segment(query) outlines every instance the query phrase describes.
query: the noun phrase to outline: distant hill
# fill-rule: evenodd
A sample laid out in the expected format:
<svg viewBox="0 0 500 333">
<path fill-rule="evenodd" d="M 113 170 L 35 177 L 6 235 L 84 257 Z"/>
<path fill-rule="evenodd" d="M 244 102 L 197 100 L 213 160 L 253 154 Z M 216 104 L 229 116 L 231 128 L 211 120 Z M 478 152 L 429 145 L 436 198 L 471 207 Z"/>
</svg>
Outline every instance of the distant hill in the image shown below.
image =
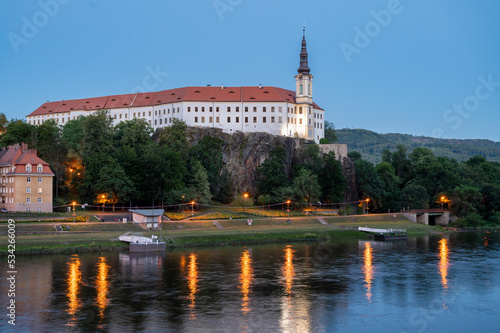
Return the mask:
<svg viewBox="0 0 500 333">
<path fill-rule="evenodd" d="M 361 154 L 363 159 L 370 161 L 376 164 L 381 161 L 381 154 L 384 149 L 395 150 L 397 145 L 401 144 L 405 146 L 410 154 L 414 148 L 421 147 L 426 147 L 433 151 L 436 156 L 444 156 L 455 159 L 459 161 L 465 161 L 474 156 L 478 155 L 483 156 L 490 161 L 500 162 L 500 142 L 495 142 L 490 140 L 476 139 L 458 140 L 460 139 L 441 139 L 428 137 L 394 133 L 380 134 L 368 130 L 360 129 L 341 129 L 336 131 L 338 138 L 338 142 L 347 144 L 349 151 L 357 151 Z"/>
</svg>

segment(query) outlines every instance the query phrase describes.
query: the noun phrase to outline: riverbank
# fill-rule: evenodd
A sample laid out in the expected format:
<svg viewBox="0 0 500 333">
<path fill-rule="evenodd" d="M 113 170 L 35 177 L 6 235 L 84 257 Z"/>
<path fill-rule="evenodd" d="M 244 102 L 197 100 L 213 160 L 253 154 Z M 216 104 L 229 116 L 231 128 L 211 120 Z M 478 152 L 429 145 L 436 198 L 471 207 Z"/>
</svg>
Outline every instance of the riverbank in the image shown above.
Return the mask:
<svg viewBox="0 0 500 333">
<path fill-rule="evenodd" d="M 161 225 L 163 230 L 151 231 L 146 231 L 137 226 L 130 223 L 84 223 L 68 224 L 70 231 L 56 232 L 52 223 L 44 223 L 20 224 L 16 226 L 16 255 L 23 255 L 61 253 L 108 252 L 124 251 L 128 250 L 128 245 L 114 240 L 121 234 L 128 231 L 142 232 L 146 238 L 155 235 L 166 240 L 168 248 L 178 248 L 258 244 L 267 243 L 280 243 L 310 241 L 334 241 L 340 239 L 370 239 L 374 236 L 356 230 L 359 226 L 406 229 L 409 236 L 414 236 L 438 233 L 451 232 L 440 227 L 423 225 L 411 222 L 400 215 L 383 214 L 379 215 L 349 216 L 314 218 L 262 218 L 253 220 L 250 227 L 245 220 L 234 220 L 218 221 L 218 226 L 211 221 L 166 222 Z M 2 225 L 0 229 L 1 237 L 6 237 L 6 228 Z M 7 245 L 0 247 L 1 255 L 7 254 Z"/>
</svg>

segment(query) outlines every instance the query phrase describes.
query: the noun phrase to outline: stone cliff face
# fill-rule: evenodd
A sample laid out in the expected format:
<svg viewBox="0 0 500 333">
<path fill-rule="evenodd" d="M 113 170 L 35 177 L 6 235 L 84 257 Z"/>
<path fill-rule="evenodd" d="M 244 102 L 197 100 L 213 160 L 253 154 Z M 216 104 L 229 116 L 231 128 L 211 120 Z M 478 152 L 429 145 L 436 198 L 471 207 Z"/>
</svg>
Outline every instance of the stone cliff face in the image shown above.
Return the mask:
<svg viewBox="0 0 500 333">
<path fill-rule="evenodd" d="M 285 171 L 289 179 L 291 179 L 293 164 L 298 149 L 302 146 L 311 143 L 303 139 L 272 135 L 267 133 L 245 133 L 237 131 L 233 134 L 224 133 L 221 129 L 207 128 L 195 128 L 189 127 L 187 133 L 188 142 L 192 145 L 195 145 L 206 135 L 219 138 L 224 141 L 223 152 L 223 160 L 225 169 L 231 174 L 234 186 L 233 191 L 235 194 L 247 191 L 252 195 L 256 193 L 255 182 L 256 172 L 256 168 L 266 160 L 273 149 L 279 146 L 283 147 L 286 153 L 285 164 Z M 342 167 L 348 182 L 348 190 L 346 194 L 346 200 L 353 201 L 357 200 L 356 184 L 354 164 L 351 159 L 344 157 L 342 160 Z M 356 199 L 351 200 L 355 195 Z"/>
</svg>

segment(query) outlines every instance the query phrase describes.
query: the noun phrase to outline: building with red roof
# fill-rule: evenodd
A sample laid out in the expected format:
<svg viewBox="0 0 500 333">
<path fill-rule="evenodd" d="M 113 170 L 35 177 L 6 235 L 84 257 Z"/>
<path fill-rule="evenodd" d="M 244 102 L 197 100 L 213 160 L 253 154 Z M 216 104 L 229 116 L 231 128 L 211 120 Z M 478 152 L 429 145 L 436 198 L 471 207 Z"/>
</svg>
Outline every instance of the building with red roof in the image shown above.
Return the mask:
<svg viewBox="0 0 500 333">
<path fill-rule="evenodd" d="M 295 91 L 274 87 L 257 86 L 243 87 L 208 86 L 198 87 L 186 87 L 153 92 L 138 93 L 52 102 L 46 102 L 26 117 L 29 124 L 38 125 L 51 119 L 61 125 L 80 116 L 84 116 L 101 109 L 105 109 L 109 111 L 115 125 L 122 121 L 134 119 L 145 119 L 153 129 L 170 126 L 175 118 L 182 120 L 189 126 L 212 127 L 231 133 L 236 131 L 249 132 L 266 132 L 271 134 L 304 138 L 318 142 L 324 135 L 324 110 L 313 102 L 312 79 L 308 62 L 305 34 L 304 32 L 300 57 L 300 66 L 295 77 Z"/>
<path fill-rule="evenodd" d="M 27 144 L 23 143 L 9 146 L 0 149 L 0 175 L 1 173 L 0 186 L 1 199 L 0 208 L 9 211 L 38 212 L 52 212 L 52 188 L 54 174 L 47 163 L 37 156 L 37 149 L 29 149 Z"/>
</svg>

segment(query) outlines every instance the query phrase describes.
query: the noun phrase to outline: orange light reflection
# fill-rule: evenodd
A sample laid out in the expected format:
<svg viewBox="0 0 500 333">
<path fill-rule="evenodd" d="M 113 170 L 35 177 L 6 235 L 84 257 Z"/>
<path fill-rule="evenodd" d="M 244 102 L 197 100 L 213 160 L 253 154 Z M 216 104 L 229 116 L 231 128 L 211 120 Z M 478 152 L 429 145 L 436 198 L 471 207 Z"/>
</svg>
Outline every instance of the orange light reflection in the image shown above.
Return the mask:
<svg viewBox="0 0 500 333">
<path fill-rule="evenodd" d="M 191 317 L 193 319 L 197 318 L 193 312 L 195 309 L 196 298 L 196 294 L 198 290 L 198 279 L 197 256 L 194 254 L 190 254 L 189 258 L 188 273 L 188 282 L 189 294 L 188 298 L 190 302 L 189 303 L 189 307 L 192 312 Z"/>
<path fill-rule="evenodd" d="M 78 297 L 80 286 L 82 282 L 81 277 L 82 277 L 81 268 L 81 260 L 77 257 L 72 257 L 70 262 L 68 264 L 68 275 L 67 279 L 68 289 L 67 287 L 68 307 L 67 311 L 72 317 L 73 323 L 70 323 L 70 326 L 74 326 L 74 322 L 76 319 L 75 315 L 78 309 L 82 305 Z"/>
<path fill-rule="evenodd" d="M 372 294 L 371 292 L 371 288 L 374 272 L 374 270 L 372 264 L 373 257 L 372 252 L 373 251 L 370 243 L 366 242 L 365 244 L 364 257 L 364 268 L 365 280 L 366 284 L 365 284 L 367 292 L 366 297 L 369 303 L 371 303 L 371 298 Z"/>
<path fill-rule="evenodd" d="M 103 318 L 104 312 L 108 304 L 109 282 L 109 270 L 110 266 L 106 264 L 106 259 L 103 257 L 99 257 L 99 261 L 97 264 L 98 272 L 96 280 L 97 298 L 97 305 L 99 309 L 100 318 Z"/>
<path fill-rule="evenodd" d="M 240 282 L 240 286 L 239 288 L 241 292 L 242 296 L 242 312 L 246 314 L 251 310 L 249 306 L 250 299 L 249 295 L 251 291 L 250 288 L 252 283 L 253 275 L 253 271 L 251 266 L 252 262 L 251 258 L 250 253 L 246 248 L 240 259 L 240 276 L 239 278 Z"/>
<path fill-rule="evenodd" d="M 293 247 L 289 245 L 284 248 L 285 254 L 285 263 L 283 269 L 283 273 L 285 280 L 285 291 L 287 295 L 291 295 L 292 288 L 293 284 L 293 279 L 295 275 L 293 263 L 293 259 L 294 251 L 292 248 Z"/>
<path fill-rule="evenodd" d="M 449 251 L 448 246 L 448 242 L 446 239 L 442 239 L 439 241 L 440 247 L 440 259 L 439 268 L 441 276 L 442 283 L 443 289 L 447 289 L 448 287 L 448 282 L 447 277 L 449 265 L 448 255 Z"/>
</svg>

